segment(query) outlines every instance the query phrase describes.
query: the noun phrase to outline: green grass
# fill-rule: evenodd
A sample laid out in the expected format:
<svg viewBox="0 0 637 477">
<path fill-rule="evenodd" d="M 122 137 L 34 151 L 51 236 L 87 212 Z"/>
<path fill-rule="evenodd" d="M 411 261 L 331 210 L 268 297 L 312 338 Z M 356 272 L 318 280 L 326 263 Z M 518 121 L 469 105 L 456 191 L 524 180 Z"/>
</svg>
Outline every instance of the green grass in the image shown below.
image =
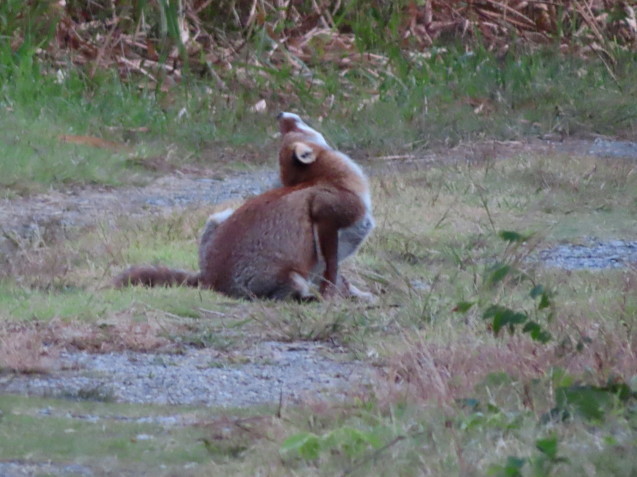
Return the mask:
<svg viewBox="0 0 637 477">
<path fill-rule="evenodd" d="M 213 439 L 214 418 L 211 410 L 202 411 L 184 407 L 126 405 L 90 402 L 77 402 L 49 399 L 2 396 L 0 400 L 0 410 L 2 414 L 2 429 L 0 433 L 0 461 L 23 459 L 35 462 L 77 463 L 87 465 L 95 472 L 147 473 L 151 472 L 155 475 L 197 475 L 196 469 L 211 462 L 212 454 L 205 442 Z M 170 417 L 177 421 L 183 419 L 186 424 L 162 425 L 162 417 Z M 221 420 L 224 415 L 232 414 L 227 410 L 213 413 Z"/>
<path fill-rule="evenodd" d="M 19 112 L 5 112 L 0 120 L 0 142 L 4 145 L 0 166 L 3 172 L 0 184 L 4 189 L 4 193 L 36 191 L 44 185 L 57 184 L 64 187 L 80 183 L 118 185 L 128 182 L 140 181 L 146 175 L 140 170 L 136 170 L 128 161 L 128 154 L 81 145 L 65 143 L 60 140 L 60 136 L 74 133 L 44 118 L 34 118 Z"/>
</svg>

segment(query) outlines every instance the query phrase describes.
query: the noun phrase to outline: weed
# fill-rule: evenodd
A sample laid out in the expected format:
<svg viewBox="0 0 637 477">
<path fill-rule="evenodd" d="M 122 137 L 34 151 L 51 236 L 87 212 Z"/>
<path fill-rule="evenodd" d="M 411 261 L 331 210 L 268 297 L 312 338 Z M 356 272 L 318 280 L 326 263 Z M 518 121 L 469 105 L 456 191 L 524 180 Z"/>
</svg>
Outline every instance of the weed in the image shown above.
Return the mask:
<svg viewBox="0 0 637 477">
<path fill-rule="evenodd" d="M 351 331 L 358 327 L 363 326 L 367 320 L 363 306 L 354 307 L 350 304 L 336 303 L 315 306 L 299 304 L 272 305 L 262 304 L 252 313 L 251 319 L 255 321 L 263 334 L 271 339 L 283 341 L 319 341 L 346 340 Z"/>
<path fill-rule="evenodd" d="M 531 475 L 540 477 L 541 476 L 556 475 L 560 464 L 569 462 L 567 458 L 558 456 L 558 437 L 554 435 L 546 438 L 538 439 L 535 444 L 536 448 L 540 453 L 535 457 L 525 459 L 509 456 L 504 465 L 495 465 L 490 467 L 487 475 L 514 477 L 522 476 L 522 469 L 528 463 L 531 468 Z"/>
<path fill-rule="evenodd" d="M 6 370 L 23 373 L 45 373 L 56 368 L 55 363 L 60 347 L 50 344 L 46 344 L 45 334 L 40 330 L 31 326 L 25 326 L 4 324 L 0 330 L 0 370 Z"/>
</svg>

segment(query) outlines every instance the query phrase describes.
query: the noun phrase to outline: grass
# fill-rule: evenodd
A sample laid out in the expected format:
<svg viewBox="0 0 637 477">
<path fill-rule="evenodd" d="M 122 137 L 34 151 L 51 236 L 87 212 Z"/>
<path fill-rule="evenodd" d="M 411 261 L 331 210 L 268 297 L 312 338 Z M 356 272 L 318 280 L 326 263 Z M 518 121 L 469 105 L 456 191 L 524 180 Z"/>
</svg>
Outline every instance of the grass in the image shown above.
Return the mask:
<svg viewBox="0 0 637 477">
<path fill-rule="evenodd" d="M 215 440 L 216 428 L 221 426 L 225 415 L 233 415 L 227 411 L 221 411 L 211 418 L 209 412 L 189 408 L 129 405 L 89 402 L 75 402 L 47 399 L 4 396 L 0 398 L 4 427 L 0 435 L 0 460 L 14 460 L 19 457 L 38 462 L 76 463 L 89 466 L 94 472 L 145 473 L 151 471 L 156 475 L 197 475 L 194 469 L 210 461 L 214 453 L 207 443 Z M 232 418 L 228 417 L 226 424 L 232 426 Z"/>
<path fill-rule="evenodd" d="M 15 275 L 0 284 L 1 342 L 26 343 L 25 348 L 4 346 L 4 366 L 25 371 L 47 370 L 50 365 L 38 351 L 80 346 L 90 350 L 175 350 L 187 343 L 235 352 L 259 340 L 323 340 L 344 346 L 355 358 L 376 366 L 380 373 L 371 388 L 354 390 L 344 403 L 309 402 L 297 408 L 285 408 L 281 418 L 271 411 L 242 410 L 259 422 L 249 432 L 236 427 L 222 438 L 212 438 L 201 427 L 166 431 L 155 426 L 119 422 L 111 424 L 68 423 L 67 418 L 35 417 L 17 412 L 14 398 L 2 398 L 4 418 L 22 439 L 3 449 L 3 458 L 78 462 L 101 468 L 108 454 L 117 453 L 120 468 L 153 469 L 161 462 L 171 469 L 196 461 L 193 473 L 305 475 L 368 474 L 558 475 L 589 471 L 602 475 L 632 475 L 636 465 L 628 451 L 635 443 L 635 302 L 631 293 L 637 278 L 633 269 L 571 272 L 540 267 L 532 258 L 536 250 L 564 241 L 576 242 L 584 236 L 633 239 L 631 226 L 637 214 L 634 163 L 618 159 L 607 160 L 578 155 L 525 151 L 505 160 L 479 156 L 472 162 L 438 164 L 405 172 L 388 170 L 372 179 L 378 228 L 347 271 L 380 297 L 375 305 L 344 302 L 307 304 L 247 303 L 192 289 L 109 289 L 108 279 L 129 263 L 160 262 L 191 269 L 196 265 L 196 236 L 209 210 L 196 210 L 136 220 L 123 219 L 105 234 L 100 227 L 78 231 L 72 247 L 66 241 L 43 244 L 14 263 Z M 483 315 L 494 304 L 525 316 L 551 335 L 547 344 L 534 340 L 518 326 L 494 336 L 492 320 Z M 52 431 L 70 429 L 55 447 L 44 448 L 37 420 L 46 419 Z M 548 308 L 528 294 L 538 284 L 547 290 Z M 501 230 L 517 230 L 531 238 L 502 240 Z M 68 264 L 61 275 L 46 261 L 52 256 Z M 511 267 L 509 272 L 495 278 L 494 263 Z M 51 408 L 64 410 L 69 403 L 46 401 Z M 155 435 L 154 441 L 135 441 L 137 434 Z M 221 420 L 215 410 L 199 410 L 205 415 Z"/>
</svg>

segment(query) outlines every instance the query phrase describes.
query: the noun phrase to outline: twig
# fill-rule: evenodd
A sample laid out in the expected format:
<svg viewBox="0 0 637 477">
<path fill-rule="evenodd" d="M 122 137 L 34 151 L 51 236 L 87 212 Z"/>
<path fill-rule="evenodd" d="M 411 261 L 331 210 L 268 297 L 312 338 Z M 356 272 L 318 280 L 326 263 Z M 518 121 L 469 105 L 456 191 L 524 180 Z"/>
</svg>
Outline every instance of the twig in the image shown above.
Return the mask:
<svg viewBox="0 0 637 477">
<path fill-rule="evenodd" d="M 279 401 L 276 414 L 275 414 L 277 418 L 281 419 L 282 415 L 283 403 L 283 386 L 281 386 L 280 391 Z"/>
<path fill-rule="evenodd" d="M 372 158 L 372 159 L 377 160 L 396 160 L 415 159 L 416 157 L 415 155 L 407 154 L 403 154 L 401 155 L 395 155 L 377 156 Z"/>
</svg>

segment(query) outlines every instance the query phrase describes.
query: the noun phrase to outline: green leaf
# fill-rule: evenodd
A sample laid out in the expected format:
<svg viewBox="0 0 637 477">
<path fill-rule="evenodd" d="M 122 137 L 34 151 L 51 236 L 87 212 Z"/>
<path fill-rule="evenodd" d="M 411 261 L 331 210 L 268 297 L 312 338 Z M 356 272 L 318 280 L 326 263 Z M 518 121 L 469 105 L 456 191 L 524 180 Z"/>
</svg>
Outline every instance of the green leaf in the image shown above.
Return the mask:
<svg viewBox="0 0 637 477">
<path fill-rule="evenodd" d="M 492 305 L 483 313 L 483 319 L 487 319 L 492 318 L 492 325 L 494 333 L 496 336 L 503 327 L 508 326 L 510 332 L 514 332 L 514 326 L 525 322 L 528 318 L 526 314 L 521 312 L 516 312 L 508 308 L 497 305 Z"/>
<path fill-rule="evenodd" d="M 508 456 L 505 465 L 499 465 L 491 466 L 488 471 L 488 475 L 492 475 L 498 477 L 522 477 L 522 473 L 521 471 L 528 459 L 525 459 L 513 456 Z"/>
<path fill-rule="evenodd" d="M 536 448 L 550 459 L 554 461 L 557 457 L 558 445 L 558 440 L 556 435 L 554 435 L 544 439 L 538 439 L 536 442 Z"/>
<path fill-rule="evenodd" d="M 633 392 L 629 385 L 620 379 L 610 379 L 607 385 L 604 387 L 602 389 L 616 396 L 622 401 L 627 401 L 628 399 L 637 397 L 637 393 Z"/>
<path fill-rule="evenodd" d="M 367 450 L 369 446 L 375 448 L 379 448 L 382 444 L 381 440 L 377 436 L 370 432 L 366 432 L 350 427 L 342 427 L 333 431 L 326 436 L 324 442 L 328 448 L 336 448 L 343 451 L 348 456 L 353 457 Z"/>
<path fill-rule="evenodd" d="M 538 309 L 541 310 L 546 308 L 550 306 L 550 297 L 548 293 L 543 293 L 541 296 L 540 302 L 538 305 Z"/>
<path fill-rule="evenodd" d="M 506 475 L 511 477 L 521 475 L 521 470 L 526 463 L 526 459 L 516 457 L 512 456 L 508 456 L 505 468 L 506 472 L 507 471 Z"/>
<path fill-rule="evenodd" d="M 551 340 L 552 336 L 548 331 L 544 330 L 542 326 L 537 323 L 533 321 L 528 321 L 523 328 L 523 332 L 528 333 L 534 341 L 538 341 L 544 344 Z"/>
<path fill-rule="evenodd" d="M 541 285 L 536 285 L 535 288 L 534 286 L 530 292 L 531 299 L 532 298 L 536 298 L 546 292 L 543 286 Z"/>
<path fill-rule="evenodd" d="M 520 243 L 526 241 L 529 237 L 528 235 L 524 235 L 514 231 L 503 230 L 498 233 L 499 237 L 504 240 L 512 243 L 516 242 Z"/>
<path fill-rule="evenodd" d="M 471 302 L 461 301 L 463 302 L 458 302 L 452 311 L 460 313 L 464 313 L 468 311 L 474 304 L 475 303 Z"/>
<path fill-rule="evenodd" d="M 561 409 L 572 408 L 579 414 L 587 419 L 600 420 L 604 417 L 606 409 L 610 407 L 612 395 L 604 390 L 594 386 L 573 386 L 559 388 L 555 391 L 557 407 Z"/>
<path fill-rule="evenodd" d="M 498 263 L 491 267 L 489 276 L 487 278 L 487 282 L 492 285 L 496 284 L 503 280 L 513 269 L 510 265 L 506 264 Z"/>
<path fill-rule="evenodd" d="M 308 460 L 314 460 L 319 457 L 320 449 L 320 440 L 317 435 L 310 433 L 300 433 L 292 436 L 285 440 L 281 446 L 280 451 L 285 453 L 288 452 L 296 452 L 302 458 Z"/>
<path fill-rule="evenodd" d="M 475 412 L 478 408 L 480 406 L 480 402 L 478 399 L 472 398 L 462 398 L 457 400 L 457 402 L 460 406 L 465 407 Z"/>
<path fill-rule="evenodd" d="M 540 296 L 540 301 L 538 305 L 538 311 L 549 307 L 551 304 L 550 296 L 551 298 L 551 292 L 547 290 L 541 285 L 537 285 L 531 290 L 530 295 L 534 299 Z"/>
</svg>

